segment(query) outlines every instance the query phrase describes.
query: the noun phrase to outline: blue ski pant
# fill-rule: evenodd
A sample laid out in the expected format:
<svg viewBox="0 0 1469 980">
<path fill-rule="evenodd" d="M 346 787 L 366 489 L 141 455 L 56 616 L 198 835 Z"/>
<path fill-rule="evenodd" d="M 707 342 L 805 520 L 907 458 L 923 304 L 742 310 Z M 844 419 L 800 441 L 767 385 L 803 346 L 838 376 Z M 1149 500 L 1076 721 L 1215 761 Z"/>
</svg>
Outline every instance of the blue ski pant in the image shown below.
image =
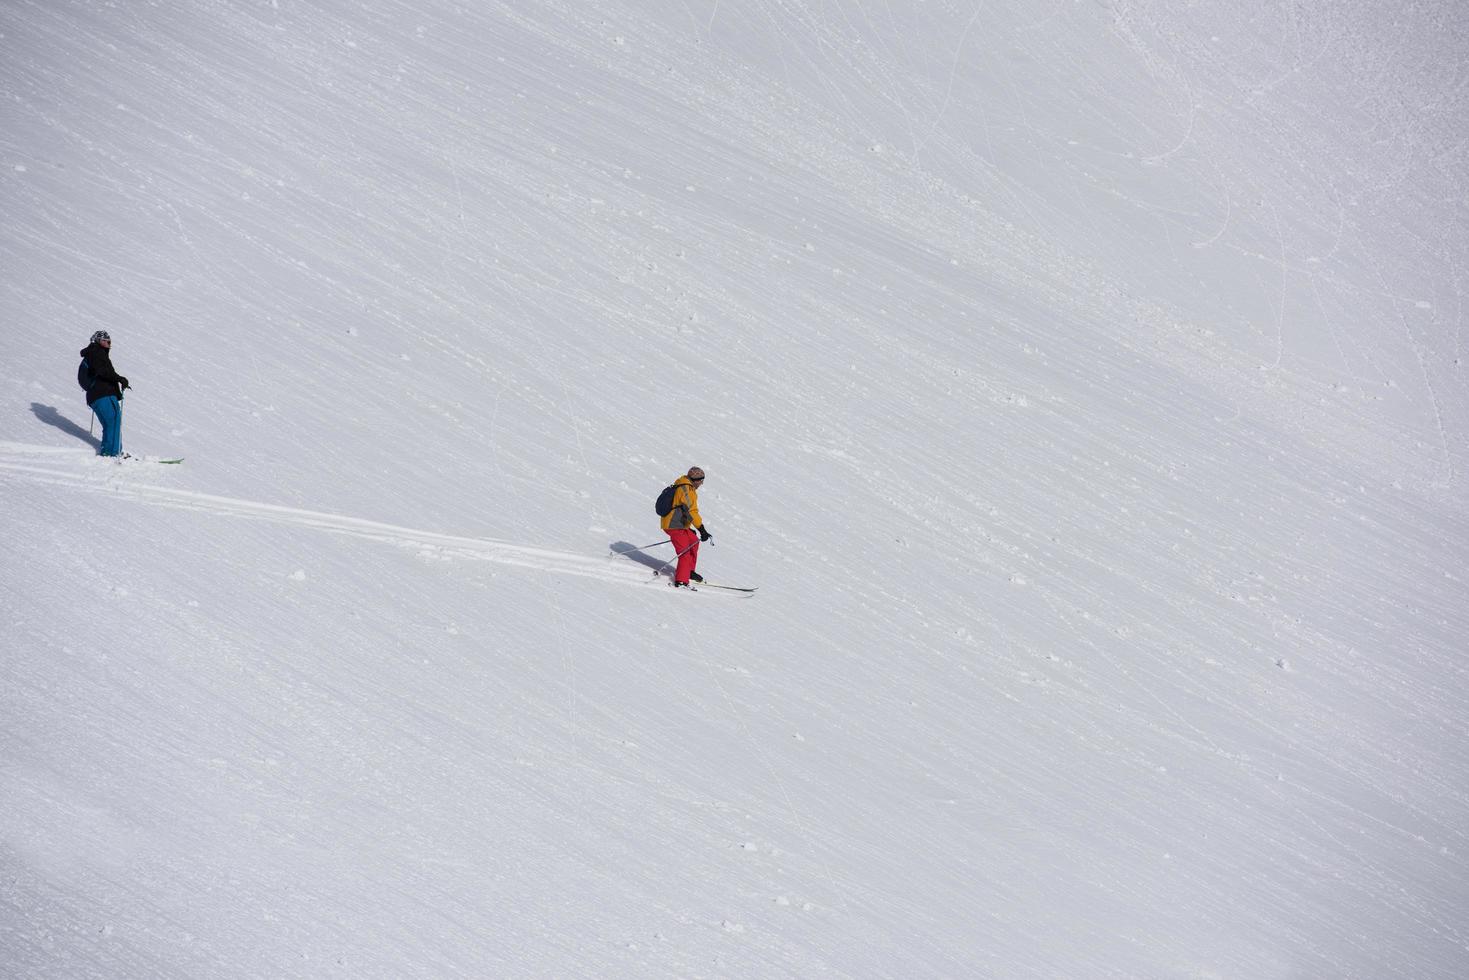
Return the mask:
<svg viewBox="0 0 1469 980">
<path fill-rule="evenodd" d="M 115 396 L 106 396 L 93 402 L 90 406 L 102 424 L 102 437 L 99 455 L 106 456 L 117 456 L 121 454 L 121 430 L 122 416 L 120 399 Z"/>
</svg>

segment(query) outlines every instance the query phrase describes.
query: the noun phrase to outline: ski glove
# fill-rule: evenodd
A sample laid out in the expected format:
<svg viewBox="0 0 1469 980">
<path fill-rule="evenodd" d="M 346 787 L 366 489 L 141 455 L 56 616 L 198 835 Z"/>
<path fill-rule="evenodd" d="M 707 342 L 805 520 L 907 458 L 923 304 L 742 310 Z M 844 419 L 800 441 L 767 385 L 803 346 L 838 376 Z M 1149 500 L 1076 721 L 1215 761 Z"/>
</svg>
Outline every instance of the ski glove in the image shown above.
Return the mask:
<svg viewBox="0 0 1469 980">
<path fill-rule="evenodd" d="M 125 390 L 129 389 L 130 385 L 127 378 L 119 375 L 118 382 L 120 390 Z"/>
<path fill-rule="evenodd" d="M 710 540 L 712 536 L 705 528 L 702 524 L 697 528 L 701 542 L 706 542 Z"/>
</svg>

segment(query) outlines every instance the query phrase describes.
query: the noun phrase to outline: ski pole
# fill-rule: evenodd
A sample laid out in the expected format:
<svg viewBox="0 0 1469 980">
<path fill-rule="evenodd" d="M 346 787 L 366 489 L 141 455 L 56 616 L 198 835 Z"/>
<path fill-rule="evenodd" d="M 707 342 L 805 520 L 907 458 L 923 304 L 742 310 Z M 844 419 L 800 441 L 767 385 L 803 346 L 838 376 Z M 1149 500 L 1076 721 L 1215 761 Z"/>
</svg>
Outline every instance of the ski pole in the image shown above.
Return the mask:
<svg viewBox="0 0 1469 980">
<path fill-rule="evenodd" d="M 653 547 L 671 543 L 671 539 L 665 539 L 649 545 L 629 549 L 622 551 L 612 551 L 612 555 L 627 555 L 648 550 Z"/>
</svg>

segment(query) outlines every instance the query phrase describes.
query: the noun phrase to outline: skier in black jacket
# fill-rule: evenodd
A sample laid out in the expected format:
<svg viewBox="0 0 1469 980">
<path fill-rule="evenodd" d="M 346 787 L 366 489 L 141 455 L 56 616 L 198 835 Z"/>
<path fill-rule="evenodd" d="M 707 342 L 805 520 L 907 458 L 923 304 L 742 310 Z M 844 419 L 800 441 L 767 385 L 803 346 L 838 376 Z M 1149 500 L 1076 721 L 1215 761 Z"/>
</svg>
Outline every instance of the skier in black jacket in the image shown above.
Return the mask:
<svg viewBox="0 0 1469 980">
<path fill-rule="evenodd" d="M 115 371 L 110 359 L 111 338 L 107 332 L 98 330 L 92 335 L 90 344 L 79 353 L 90 371 L 92 382 L 86 391 L 88 405 L 101 421 L 103 432 L 99 456 L 125 456 L 121 449 L 121 408 L 122 394 L 129 386 L 128 379 Z"/>
</svg>

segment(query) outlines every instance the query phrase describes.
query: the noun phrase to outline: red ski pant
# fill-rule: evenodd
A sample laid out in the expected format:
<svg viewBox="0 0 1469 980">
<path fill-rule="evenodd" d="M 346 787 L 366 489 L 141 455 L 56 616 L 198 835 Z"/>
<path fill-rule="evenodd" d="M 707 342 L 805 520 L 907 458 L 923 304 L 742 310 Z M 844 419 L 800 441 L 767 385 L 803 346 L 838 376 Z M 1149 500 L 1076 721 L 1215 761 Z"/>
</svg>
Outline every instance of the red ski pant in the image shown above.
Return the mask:
<svg viewBox="0 0 1469 980">
<path fill-rule="evenodd" d="M 696 566 L 700 540 L 696 531 L 689 529 L 669 528 L 666 532 L 673 542 L 676 554 L 680 552 L 674 576 L 675 583 L 687 584 Z"/>
</svg>

